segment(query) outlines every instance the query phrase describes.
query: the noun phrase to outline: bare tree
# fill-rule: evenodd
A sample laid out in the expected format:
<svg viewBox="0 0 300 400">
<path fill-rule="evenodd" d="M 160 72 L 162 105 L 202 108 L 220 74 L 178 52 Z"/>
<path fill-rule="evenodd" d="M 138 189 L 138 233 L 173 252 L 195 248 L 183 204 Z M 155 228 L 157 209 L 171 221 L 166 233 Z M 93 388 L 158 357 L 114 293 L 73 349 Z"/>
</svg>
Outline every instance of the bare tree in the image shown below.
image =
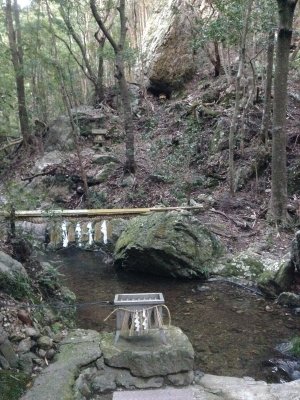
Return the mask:
<svg viewBox="0 0 300 400">
<path fill-rule="evenodd" d="M 88 205 L 89 203 L 89 193 L 86 173 L 84 168 L 83 159 L 81 153 L 79 140 L 78 139 L 79 135 L 79 131 L 78 127 L 75 123 L 72 115 L 70 98 L 65 83 L 65 79 L 64 75 L 63 70 L 59 62 L 58 52 L 57 49 L 56 38 L 52 22 L 52 17 L 49 5 L 48 0 L 45 0 L 46 4 L 49 24 L 51 35 L 52 33 L 54 56 L 54 64 L 56 68 L 64 104 L 66 108 L 68 115 L 72 131 L 74 142 L 79 164 L 81 178 L 83 182 L 84 188 L 85 199 Z"/>
<path fill-rule="evenodd" d="M 19 13 L 19 8 L 17 0 L 13 0 L 13 5 L 11 0 L 6 0 L 6 19 L 9 44 L 15 75 L 18 103 L 18 110 L 20 123 L 21 133 L 22 134 L 25 146 L 27 146 L 30 142 L 30 130 L 28 114 L 26 104 L 24 77 L 24 71 L 23 52 L 21 31 Z"/>
<path fill-rule="evenodd" d="M 279 26 L 276 53 L 276 61 L 274 81 L 273 122 L 272 153 L 272 175 L 271 198 L 269 212 L 271 219 L 277 223 L 285 224 L 287 220 L 287 194 L 286 135 L 285 129 L 286 125 L 287 97 L 287 86 L 289 67 L 289 58 L 292 35 L 294 13 L 298 0 L 277 0 L 279 19 Z"/>
<path fill-rule="evenodd" d="M 264 103 L 262 122 L 261 131 L 260 135 L 262 140 L 267 144 L 268 142 L 268 133 L 271 120 L 271 113 L 272 101 L 271 97 L 272 91 L 273 76 L 274 54 L 274 45 L 275 33 L 273 29 L 269 33 L 268 39 L 267 56 L 266 80 L 265 84 Z"/>
<path fill-rule="evenodd" d="M 241 38 L 239 53 L 239 63 L 238 72 L 236 78 L 235 102 L 235 106 L 231 123 L 229 135 L 229 173 L 230 191 L 231 195 L 234 195 L 235 189 L 234 156 L 235 138 L 238 128 L 239 116 L 241 101 L 241 80 L 244 73 L 244 69 L 246 54 L 246 42 L 248 31 L 252 7 L 254 0 L 248 0 L 248 3 L 244 19 L 244 26 Z"/>
<path fill-rule="evenodd" d="M 60 13 L 63 19 L 69 33 L 78 47 L 82 58 L 81 62 L 74 52 L 70 44 L 64 39 L 56 34 L 56 37 L 64 43 L 73 57 L 76 62 L 79 66 L 88 80 L 92 83 L 94 90 L 94 96 L 93 103 L 95 107 L 98 107 L 100 103 L 104 100 L 104 85 L 103 81 L 104 67 L 103 51 L 106 39 L 105 35 L 100 35 L 100 28 L 94 35 L 99 45 L 98 52 L 98 57 L 97 68 L 96 70 L 90 61 L 86 45 L 80 36 L 76 31 L 71 21 L 69 10 L 64 3 L 64 5 L 60 4 Z M 110 11 L 107 7 L 106 12 L 104 18 L 103 16 L 104 23 L 109 19 Z"/>
<path fill-rule="evenodd" d="M 124 176 L 135 172 L 136 164 L 135 166 L 134 147 L 134 140 L 133 123 L 129 91 L 125 76 L 124 59 L 124 50 L 126 35 L 125 0 L 121 0 L 118 9 L 120 17 L 120 33 L 118 42 L 116 42 L 105 25 L 97 9 L 95 0 L 90 0 L 90 6 L 94 17 L 99 27 L 113 48 L 115 55 L 115 76 L 118 81 L 122 101 L 124 117 L 124 128 L 126 136 L 126 159 L 124 167 Z"/>
</svg>

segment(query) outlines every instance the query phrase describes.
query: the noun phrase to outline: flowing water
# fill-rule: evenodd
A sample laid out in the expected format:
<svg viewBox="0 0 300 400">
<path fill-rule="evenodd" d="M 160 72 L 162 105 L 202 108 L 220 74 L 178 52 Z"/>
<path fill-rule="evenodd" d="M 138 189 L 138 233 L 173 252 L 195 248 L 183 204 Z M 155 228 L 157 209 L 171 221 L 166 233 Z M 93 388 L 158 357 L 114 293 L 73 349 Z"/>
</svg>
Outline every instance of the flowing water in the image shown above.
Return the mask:
<svg viewBox="0 0 300 400">
<path fill-rule="evenodd" d="M 113 301 L 115 293 L 152 292 L 162 292 L 172 317 L 172 324 L 178 326 L 186 333 L 193 345 L 196 354 L 195 359 L 195 367 L 207 373 L 240 377 L 245 376 L 272 381 L 278 380 L 270 369 L 263 367 L 266 361 L 281 355 L 275 350 L 275 346 L 290 339 L 299 334 L 300 322 L 298 317 L 291 314 L 291 312 L 246 290 L 222 282 L 181 281 L 149 276 L 136 275 L 132 273 L 116 272 L 113 266 L 105 264 L 101 253 L 79 251 L 72 249 L 67 249 L 55 256 L 60 272 L 64 274 L 65 284 L 76 294 L 78 302 Z M 102 321 L 114 308 L 100 304 L 97 305 L 83 305 L 77 308 L 78 327 L 94 329 L 100 331 L 113 331 L 115 327 L 114 316 L 106 322 Z"/>
</svg>

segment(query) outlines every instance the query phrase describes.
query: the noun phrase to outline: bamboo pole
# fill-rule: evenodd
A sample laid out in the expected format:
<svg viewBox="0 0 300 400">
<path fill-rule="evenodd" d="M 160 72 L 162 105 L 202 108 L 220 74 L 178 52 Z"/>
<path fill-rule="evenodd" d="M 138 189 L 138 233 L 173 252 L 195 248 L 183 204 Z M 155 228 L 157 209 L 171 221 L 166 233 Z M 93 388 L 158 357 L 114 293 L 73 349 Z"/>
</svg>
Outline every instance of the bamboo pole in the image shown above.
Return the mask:
<svg viewBox="0 0 300 400">
<path fill-rule="evenodd" d="M 14 215 L 15 219 L 38 218 L 80 217 L 108 216 L 135 215 L 143 215 L 152 212 L 166 212 L 170 211 L 191 210 L 199 210 L 203 209 L 203 205 L 197 206 L 175 207 L 159 207 L 124 209 L 82 209 L 74 210 L 56 209 L 47 211 L 39 210 L 16 210 Z M 0 217 L 9 218 L 11 214 L 9 211 L 0 210 Z"/>
</svg>

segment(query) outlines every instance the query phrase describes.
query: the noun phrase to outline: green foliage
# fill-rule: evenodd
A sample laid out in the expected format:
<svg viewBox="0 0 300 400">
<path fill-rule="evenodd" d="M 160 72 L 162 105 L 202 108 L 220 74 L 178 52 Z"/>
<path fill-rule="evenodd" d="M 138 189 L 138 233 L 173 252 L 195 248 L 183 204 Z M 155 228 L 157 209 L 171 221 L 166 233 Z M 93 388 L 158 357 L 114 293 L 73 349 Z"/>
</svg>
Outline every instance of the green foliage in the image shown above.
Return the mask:
<svg viewBox="0 0 300 400">
<path fill-rule="evenodd" d="M 5 195 L 7 202 L 4 209 L 10 212 L 12 207 L 18 210 L 23 210 L 34 209 L 38 207 L 40 203 L 40 200 L 36 193 L 32 191 L 27 191 L 25 187 L 18 183 L 14 182 L 7 182 L 4 186 Z"/>
<path fill-rule="evenodd" d="M 33 292 L 31 287 L 30 280 L 25 275 L 21 274 L 15 274 L 11 276 L 7 274 L 0 273 L 0 289 L 4 291 L 13 297 L 17 299 L 21 299 L 25 298 L 29 299 L 33 297 Z"/>
<path fill-rule="evenodd" d="M 143 134 L 146 139 L 151 139 L 152 137 L 152 133 L 158 125 L 158 119 L 154 116 L 150 116 L 149 118 L 145 119 L 144 124 L 144 129 Z"/>
<path fill-rule="evenodd" d="M 59 288 L 59 279 L 64 275 L 59 272 L 57 268 L 49 264 L 45 267 L 43 269 L 39 276 L 38 281 L 40 285 L 41 285 L 49 291 L 52 292 Z"/>
<path fill-rule="evenodd" d="M 107 206 L 107 195 L 105 192 L 91 191 L 89 193 L 89 203 L 91 208 L 103 208 Z"/>
<path fill-rule="evenodd" d="M 195 37 L 194 44 L 195 48 L 202 47 L 210 42 L 220 42 L 224 43 L 228 46 L 236 46 L 240 43 L 241 33 L 243 29 L 245 10 L 247 6 L 247 0 L 214 0 L 212 13 L 208 16 L 199 18 L 197 26 L 197 34 Z M 255 2 L 251 15 L 250 32 L 260 33 L 264 34 L 274 27 L 276 8 L 269 0 L 265 0 Z M 263 39 L 256 37 L 257 44 Z"/>
<path fill-rule="evenodd" d="M 25 373 L 0 370 L 0 378 L 1 396 L 1 400 L 15 400 L 19 399 L 26 389 L 26 385 L 30 382 L 31 378 L 27 375 Z"/>
<path fill-rule="evenodd" d="M 300 336 L 296 337 L 292 340 L 292 348 L 291 350 L 294 356 L 295 355 L 296 357 L 300 357 Z"/>
</svg>

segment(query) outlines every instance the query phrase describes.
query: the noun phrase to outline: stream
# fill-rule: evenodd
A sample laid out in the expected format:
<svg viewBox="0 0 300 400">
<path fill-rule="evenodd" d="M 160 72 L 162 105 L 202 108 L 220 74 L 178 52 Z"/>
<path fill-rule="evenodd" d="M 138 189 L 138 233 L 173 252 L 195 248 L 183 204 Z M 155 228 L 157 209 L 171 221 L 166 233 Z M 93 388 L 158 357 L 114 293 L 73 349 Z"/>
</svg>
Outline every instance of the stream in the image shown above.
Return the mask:
<svg viewBox="0 0 300 400">
<path fill-rule="evenodd" d="M 195 350 L 195 368 L 207 373 L 240 377 L 247 376 L 272 382 L 284 381 L 283 377 L 269 360 L 281 360 L 285 357 L 274 348 L 299 334 L 299 317 L 292 315 L 291 311 L 248 291 L 225 282 L 181 281 L 152 276 L 142 276 L 131 273 L 117 272 L 114 267 L 104 262 L 103 254 L 94 252 L 86 252 L 70 248 L 49 256 L 49 261 L 56 264 L 62 274 L 64 282 L 77 296 L 77 302 L 89 303 L 99 301 L 113 301 L 115 293 L 162 292 L 172 317 L 172 324 L 181 328 L 189 338 Z M 77 308 L 77 327 L 102 331 L 114 331 L 115 327 L 114 316 L 104 323 L 104 318 L 113 310 L 112 306 L 100 304 L 92 305 L 86 304 Z"/>
</svg>

